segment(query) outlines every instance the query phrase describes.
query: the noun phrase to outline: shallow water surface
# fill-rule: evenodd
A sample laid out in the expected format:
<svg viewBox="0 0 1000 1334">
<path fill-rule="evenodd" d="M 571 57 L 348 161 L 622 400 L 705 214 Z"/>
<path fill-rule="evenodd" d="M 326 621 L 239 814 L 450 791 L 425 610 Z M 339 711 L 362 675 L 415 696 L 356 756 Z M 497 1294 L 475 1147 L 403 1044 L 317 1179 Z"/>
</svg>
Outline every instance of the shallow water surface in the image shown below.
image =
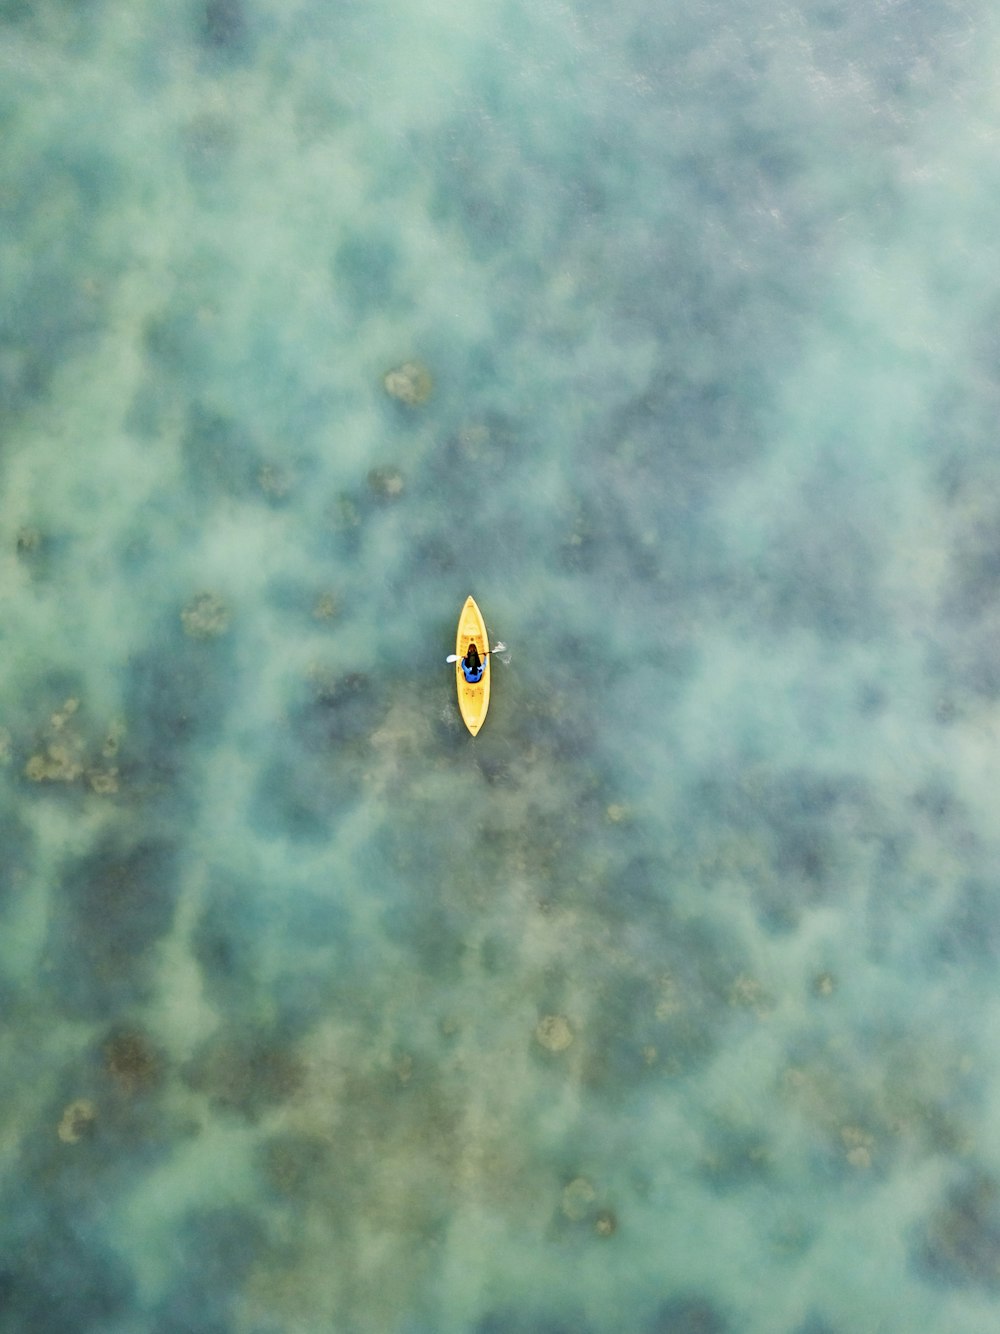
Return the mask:
<svg viewBox="0 0 1000 1334">
<path fill-rule="evenodd" d="M 0 1236 L 0 1333 L 93 1334 L 978 1334 L 1000 1323 L 998 744 L 1000 740 L 1000 542 L 997 17 L 977 0 L 897 4 L 479 3 L 199 0 L 186 4 L 0 4 L 0 823 Z M 470 591 L 510 653 L 494 663 L 491 714 L 476 740 L 462 728 L 446 656 Z"/>
</svg>

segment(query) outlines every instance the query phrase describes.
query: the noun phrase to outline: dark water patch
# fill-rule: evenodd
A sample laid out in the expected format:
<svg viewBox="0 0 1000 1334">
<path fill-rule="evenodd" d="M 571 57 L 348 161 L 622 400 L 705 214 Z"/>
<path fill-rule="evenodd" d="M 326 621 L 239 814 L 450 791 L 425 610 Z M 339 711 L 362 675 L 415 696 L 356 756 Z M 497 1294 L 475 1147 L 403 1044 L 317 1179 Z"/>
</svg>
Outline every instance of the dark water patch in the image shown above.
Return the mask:
<svg viewBox="0 0 1000 1334">
<path fill-rule="evenodd" d="M 362 778 L 356 757 L 330 755 L 325 763 L 315 756 L 287 757 L 274 760 L 262 770 L 253 795 L 250 814 L 256 828 L 263 836 L 287 838 L 311 844 L 322 843 L 330 838 L 343 811 L 361 797 Z"/>
<path fill-rule="evenodd" d="M 315 1128 L 272 1136 L 259 1147 L 258 1169 L 273 1195 L 295 1205 L 314 1204 L 328 1220 L 335 1234 L 349 1245 L 360 1229 L 377 1222 L 381 1233 L 404 1234 L 411 1240 L 440 1241 L 448 1224 L 449 1202 L 461 1174 L 465 1149 L 462 1097 L 451 1090 L 432 1060 L 398 1046 L 386 1054 L 381 1037 L 373 1034 L 370 1040 L 344 1044 L 331 1065 L 318 1067 L 312 1073 L 329 1084 L 333 1104 L 325 1114 L 311 1089 L 308 1105 L 316 1110 Z M 406 1179 L 392 1182 L 390 1204 L 382 1197 L 382 1185 L 373 1192 L 373 1182 L 383 1178 L 391 1162 L 408 1162 Z"/>
<path fill-rule="evenodd" d="M 202 203 L 207 203 L 221 196 L 228 184 L 229 169 L 239 147 L 239 133 L 237 125 L 226 115 L 213 112 L 202 112 L 186 122 L 180 133 L 181 156 L 187 179 L 196 190 Z"/>
<path fill-rule="evenodd" d="M 982 623 L 950 636 L 945 644 L 931 651 L 931 669 L 938 694 L 934 706 L 934 718 L 940 724 L 949 725 L 978 715 L 983 701 L 991 704 L 1000 698 L 1000 625 L 994 625 L 991 619 L 985 619 Z"/>
<path fill-rule="evenodd" d="M 260 914 L 249 911 L 248 900 L 252 901 L 253 887 L 217 870 L 212 879 L 208 901 L 192 932 L 192 950 L 201 970 L 204 984 L 210 997 L 224 1008 L 235 1012 L 244 1003 L 259 974 L 263 943 L 271 938 L 274 924 Z"/>
<path fill-rule="evenodd" d="M 740 952 L 728 935 L 707 921 L 674 918 L 668 911 L 655 916 L 637 913 L 633 926 L 615 925 L 615 952 L 631 960 L 629 967 L 607 968 L 601 951 L 594 955 L 588 984 L 592 1000 L 586 1031 L 581 1078 L 592 1090 L 613 1101 L 626 1096 L 638 1086 L 651 1081 L 681 1077 L 701 1069 L 716 1053 L 738 1011 L 733 995 L 733 974 L 739 967 Z"/>
<path fill-rule="evenodd" d="M 236 1316 L 235 1302 L 240 1297 L 245 1279 L 268 1242 L 266 1231 L 259 1217 L 249 1209 L 233 1207 L 198 1210 L 184 1218 L 175 1241 L 174 1285 L 151 1314 L 151 1329 L 157 1334 L 231 1334 Z"/>
<path fill-rule="evenodd" d="M 836 1327 L 821 1316 L 816 1314 L 810 1314 L 800 1325 L 796 1326 L 792 1334 L 838 1334 Z"/>
<path fill-rule="evenodd" d="M 809 50 L 821 74 L 852 84 L 861 75 L 870 85 L 872 94 L 861 99 L 863 105 L 895 138 L 900 132 L 897 126 L 911 124 L 915 108 L 923 108 L 929 84 L 955 79 L 951 67 L 955 50 L 968 43 L 972 19 L 962 6 L 913 4 L 885 9 L 856 6 L 831 6 L 823 0 L 814 0 L 807 11 L 810 32 Z"/>
<path fill-rule="evenodd" d="M 284 910 L 289 940 L 302 946 L 325 949 L 338 948 L 341 968 L 350 943 L 351 917 L 348 911 L 332 892 L 314 892 L 303 889 L 297 889 L 285 895 Z"/>
<path fill-rule="evenodd" d="M 41 44 L 43 49 L 55 49 L 78 55 L 86 54 L 102 39 L 102 0 L 48 0 L 43 5 L 29 0 L 0 0 L 0 23 L 18 27 L 26 37 Z"/>
<path fill-rule="evenodd" d="M 65 861 L 60 869 L 48 946 L 54 967 L 46 982 L 60 1010 L 77 1017 L 98 1017 L 131 1009 L 147 998 L 154 986 L 156 962 L 152 948 L 171 928 L 178 889 L 177 849 L 169 842 L 154 837 L 130 840 L 123 835 L 108 835 L 86 856 Z"/>
<path fill-rule="evenodd" d="M 354 949 L 349 916 L 332 895 L 313 894 L 296 886 L 281 890 L 233 875 L 226 868 L 214 867 L 204 907 L 192 931 L 192 947 L 208 998 L 224 1013 L 269 1025 L 275 1042 L 291 1043 L 315 1021 L 316 1015 L 338 986 L 349 986 L 356 979 Z M 275 952 L 287 949 L 289 961 L 285 969 L 275 967 Z M 265 974 L 269 979 L 266 988 L 260 982 Z"/>
<path fill-rule="evenodd" d="M 133 1313 L 136 1293 L 133 1275 L 102 1235 L 102 1229 L 92 1222 L 89 1226 L 55 1208 L 19 1210 L 17 1222 L 5 1229 L 4 1257 L 0 1269 L 0 1331 L 7 1334 L 60 1334 L 70 1330 L 85 1334 L 106 1334 Z"/>
<path fill-rule="evenodd" d="M 950 1286 L 984 1288 L 991 1292 L 1000 1292 L 1000 1185 L 991 1174 L 969 1172 L 963 1181 L 953 1187 L 925 1224 L 912 1252 L 915 1265 L 922 1274 L 935 1281 Z"/>
<path fill-rule="evenodd" d="M 886 687 L 875 681 L 861 683 L 858 689 L 856 697 L 858 711 L 861 716 L 867 718 L 874 718 L 884 714 L 890 702 L 890 695 Z"/>
<path fill-rule="evenodd" d="M 199 0 L 197 36 L 200 44 L 207 52 L 234 60 L 243 60 L 252 50 L 252 37 L 246 6 L 242 0 Z"/>
<path fill-rule="evenodd" d="M 33 580 L 42 583 L 50 579 L 64 556 L 69 545 L 67 539 L 61 535 L 48 532 L 34 526 L 24 526 L 18 530 L 15 540 L 15 549 L 19 565 L 26 571 Z"/>
<path fill-rule="evenodd" d="M 79 258 L 72 278 L 69 273 L 70 259 L 58 261 L 62 270 L 55 275 L 41 263 L 31 268 L 32 276 L 24 281 L 19 290 L 8 295 L 0 315 L 0 422 L 10 422 L 21 412 L 43 397 L 57 368 L 67 362 L 101 328 L 104 317 L 104 304 L 97 290 L 83 286 L 78 275 Z"/>
<path fill-rule="evenodd" d="M 194 497 L 199 503 L 218 496 L 227 496 L 244 500 L 263 500 L 265 494 L 261 485 L 264 466 L 264 459 L 242 423 L 195 402 L 191 407 L 181 443 L 188 482 Z"/>
<path fill-rule="evenodd" d="M 466 413 L 454 429 L 442 436 L 442 441 L 429 456 L 416 485 L 418 490 L 440 497 L 446 510 L 469 514 L 479 510 L 485 489 L 501 484 L 520 463 L 530 460 L 533 449 L 538 449 L 529 426 L 511 415 L 483 405 Z"/>
<path fill-rule="evenodd" d="M 877 574 L 883 565 L 875 536 L 844 517 L 852 511 L 829 498 L 818 508 L 798 506 L 796 517 L 785 519 L 769 541 L 767 549 L 746 572 L 737 594 L 746 607 L 753 609 L 754 621 L 780 632 L 805 628 L 828 640 L 856 639 L 867 643 L 883 632 L 891 617 L 878 589 Z"/>
<path fill-rule="evenodd" d="M 464 103 L 461 114 L 436 125 L 430 133 L 412 135 L 407 154 L 415 161 L 433 163 L 435 183 L 430 205 L 433 216 L 450 227 L 460 228 L 473 256 L 502 264 L 504 280 L 497 283 L 498 290 L 543 292 L 551 273 L 545 256 L 565 258 L 579 236 L 587 240 L 607 213 L 612 179 L 619 175 L 621 154 L 630 154 L 634 138 L 615 116 L 593 112 L 586 97 L 567 84 L 568 96 L 553 105 L 557 118 L 571 120 L 571 132 L 552 135 L 552 117 L 528 115 L 521 92 L 493 72 L 478 82 L 475 100 Z M 534 302 L 518 302 L 522 330 L 535 319 Z M 517 245 L 517 236 L 528 230 L 536 240 L 530 248 Z"/>
<path fill-rule="evenodd" d="M 458 225 L 464 233 L 474 258 L 484 260 L 506 249 L 516 254 L 518 225 L 524 218 L 526 181 L 522 172 L 505 160 L 512 146 L 499 140 L 510 133 L 495 122 L 482 106 L 471 108 L 467 117 L 449 127 L 438 151 L 438 168 L 430 206 L 432 216 L 445 226 Z"/>
<path fill-rule="evenodd" d="M 970 549 L 966 549 L 956 558 L 952 584 L 947 601 L 947 611 L 956 619 L 967 621 L 978 620 L 995 607 L 1000 588 L 1000 540 L 993 529 L 998 516 L 994 516 L 990 534 Z"/>
<path fill-rule="evenodd" d="M 672 1298 L 659 1306 L 644 1329 L 650 1334 L 728 1334 L 731 1328 L 729 1321 L 712 1301 L 706 1297 L 685 1294 Z"/>
<path fill-rule="evenodd" d="M 903 1157 L 908 1162 L 962 1155 L 983 1091 L 964 1064 L 958 1040 L 950 1033 L 944 1038 L 924 1025 L 913 1033 L 892 1031 L 886 1023 L 873 1019 L 868 1027 L 855 1025 L 853 1043 L 833 1048 L 826 1022 L 794 1036 L 788 1044 L 788 1061 L 778 1091 L 818 1136 L 818 1168 L 832 1181 L 855 1181 L 860 1188 L 883 1181 Z"/>
<path fill-rule="evenodd" d="M 302 765 L 276 761 L 262 771 L 255 793 L 251 813 L 255 826 L 265 835 L 289 837 L 301 842 L 320 842 L 329 837 L 332 828 L 335 808 L 329 794 L 320 790 L 311 773 Z"/>
<path fill-rule="evenodd" d="M 361 671 L 341 675 L 319 676 L 312 680 L 289 710 L 288 725 L 281 738 L 282 749 L 262 772 L 253 799 L 253 816 L 263 831 L 313 842 L 328 838 L 340 813 L 359 798 L 372 760 L 370 737 L 383 719 L 386 707 L 383 684 Z"/>
<path fill-rule="evenodd" d="M 455 913 L 434 902 L 415 895 L 392 907 L 383 914 L 382 925 L 385 938 L 406 948 L 416 967 L 429 976 L 441 982 L 458 979 L 466 951 L 467 924 Z"/>
<path fill-rule="evenodd" d="M 167 617 L 155 635 L 129 659 L 124 695 L 128 730 L 122 749 L 121 765 L 131 772 L 135 784 L 152 794 L 165 793 L 184 799 L 183 779 L 193 751 L 216 737 L 229 711 L 233 678 L 233 631 L 208 638 L 197 638 L 185 633 L 182 611 L 195 615 L 199 609 L 192 603 L 186 608 L 177 605 L 174 615 Z"/>
<path fill-rule="evenodd" d="M 346 745 L 367 738 L 380 720 L 382 701 L 375 681 L 365 672 L 350 672 L 340 676 L 317 680 L 309 702 L 302 705 L 293 716 L 293 726 L 297 735 L 308 748 Z"/>
<path fill-rule="evenodd" d="M 82 1231 L 101 1232 L 103 1211 L 129 1196 L 138 1178 L 168 1162 L 179 1146 L 198 1134 L 201 1127 L 191 1119 L 173 1114 L 154 1098 L 138 1100 L 105 1080 L 88 1083 L 86 1071 L 66 1070 L 60 1080 L 60 1096 L 48 1104 L 38 1125 L 22 1143 L 14 1171 L 14 1189 L 45 1199 L 48 1207 L 64 1214 Z"/>
<path fill-rule="evenodd" d="M 55 372 L 105 326 L 111 271 L 119 261 L 101 253 L 95 237 L 94 218 L 106 207 L 120 186 L 120 174 L 114 159 L 85 144 L 75 143 L 71 134 L 54 148 L 44 149 L 21 167 L 0 201 L 0 260 L 10 251 L 10 259 L 4 263 L 5 283 L 0 312 L 0 423 L 10 420 L 44 396 Z M 17 261 L 19 249 L 12 238 L 31 238 L 32 264 Z"/>
<path fill-rule="evenodd" d="M 302 1202 L 323 1197 L 333 1184 L 332 1179 L 337 1174 L 331 1170 L 331 1145 L 326 1136 L 295 1133 L 283 1133 L 264 1141 L 258 1152 L 259 1169 L 266 1184 L 277 1196 Z"/>
<path fill-rule="evenodd" d="M 143 1096 L 154 1092 L 161 1086 L 165 1073 L 165 1056 L 147 1032 L 139 1028 L 121 1026 L 113 1029 L 105 1037 L 101 1045 L 104 1070 L 121 1092 L 127 1096 Z"/>
<path fill-rule="evenodd" d="M 216 1107 L 241 1115 L 250 1121 L 256 1121 L 267 1109 L 290 1100 L 303 1084 L 304 1068 L 293 1043 L 273 1029 L 240 1024 L 229 1026 L 207 1040 L 180 1072 L 187 1086 L 207 1095 Z"/>
<path fill-rule="evenodd" d="M 623 449 L 647 482 L 647 504 L 652 486 L 672 504 L 696 505 L 735 468 L 744 467 L 759 456 L 764 443 L 751 409 L 755 395 L 732 380 L 691 381 L 672 366 L 658 372 L 642 392 L 613 415 L 597 444 L 601 453 L 621 453 Z"/>
<path fill-rule="evenodd" d="M 326 507 L 323 528 L 317 533 L 315 543 L 317 558 L 321 560 L 354 561 L 359 557 L 365 537 L 363 524 L 365 515 L 363 505 L 357 492 L 345 490 L 337 494 Z"/>
<path fill-rule="evenodd" d="M 514 824 L 506 813 L 476 812 L 482 822 L 475 826 L 481 882 L 502 884 L 514 868 L 519 875 L 527 876 L 536 887 L 540 900 L 552 907 L 572 897 L 574 890 L 573 870 L 574 850 L 565 846 L 565 824 L 559 813 L 535 808 L 526 811 L 520 824 Z"/>
<path fill-rule="evenodd" d="M 592 981 L 592 1003 L 585 1035 L 586 1048 L 580 1077 L 587 1088 L 612 1098 L 628 1095 L 639 1083 L 656 1076 L 656 1062 L 659 1054 L 654 1042 L 663 1035 L 662 1025 L 656 1019 L 657 992 L 655 982 L 646 976 L 611 973 Z"/>
<path fill-rule="evenodd" d="M 663 930 L 673 897 L 673 875 L 669 860 L 655 853 L 638 851 L 627 853 L 608 875 L 604 884 L 600 904 L 601 916 L 625 929 L 637 922 L 650 925 L 658 932 Z"/>
<path fill-rule="evenodd" d="M 580 1312 L 564 1313 L 558 1316 L 548 1315 L 536 1310 L 523 1310 L 513 1307 L 506 1307 L 482 1317 L 474 1327 L 473 1334 L 587 1334 L 593 1327 L 587 1323 Z"/>
<path fill-rule="evenodd" d="M 914 789 L 910 797 L 910 804 L 917 816 L 937 837 L 946 839 L 964 852 L 973 852 L 976 841 L 967 813 L 948 775 L 934 773 Z"/>
<path fill-rule="evenodd" d="M 551 658 L 554 667 L 547 677 L 542 670 L 524 667 L 518 683 L 517 707 L 509 715 L 507 736 L 524 747 L 535 747 L 553 767 L 554 782 L 557 771 L 562 781 L 568 775 L 574 788 L 580 783 L 581 765 L 596 754 L 599 728 L 595 683 L 588 682 L 588 674 L 600 671 L 593 663 L 585 641 L 576 635 L 560 635 L 537 647 L 543 662 Z"/>
<path fill-rule="evenodd" d="M 447 1181 L 435 1175 L 445 1146 L 437 1144 L 419 1128 L 420 1113 L 395 1075 L 376 1091 L 370 1078 L 361 1083 L 348 1077 L 344 1092 L 349 1123 L 340 1122 L 318 1134 L 299 1133 L 275 1135 L 260 1145 L 257 1168 L 272 1198 L 297 1210 L 307 1206 L 322 1214 L 340 1248 L 351 1250 L 364 1226 L 377 1219 L 381 1232 L 405 1236 L 409 1242 L 441 1240 L 446 1220 Z M 372 1189 L 372 1177 L 385 1171 L 382 1155 L 403 1152 L 411 1145 L 434 1177 L 434 1187 L 425 1173 L 416 1189 L 394 1191 L 394 1209 L 386 1215 Z M 397 1114 L 389 1116 L 384 1101 L 389 1103 Z M 454 1134 L 455 1126 L 449 1125 L 447 1133 Z"/>
<path fill-rule="evenodd" d="M 412 569 L 415 582 L 419 581 L 423 585 L 426 578 L 443 575 L 452 576 L 464 565 L 464 557 L 461 552 L 461 539 L 448 529 L 419 538 L 413 544 L 413 558 Z"/>
<path fill-rule="evenodd" d="M 397 244 L 389 234 L 367 232 L 349 237 L 338 246 L 333 262 L 334 299 L 347 303 L 355 316 L 362 317 L 372 315 L 399 303 L 396 290 L 399 262 Z"/>
<path fill-rule="evenodd" d="M 175 388 L 160 374 L 148 372 L 138 379 L 138 384 L 124 416 L 124 425 L 129 434 L 145 442 L 158 442 L 170 433 L 172 419 L 178 410 Z"/>
<path fill-rule="evenodd" d="M 142 333 L 142 344 L 150 374 L 154 381 L 158 378 L 185 384 L 189 393 L 197 393 L 208 381 L 220 358 L 217 333 L 206 313 L 210 310 L 214 286 L 200 286 L 197 273 L 192 273 L 187 283 L 180 284 L 172 304 L 146 319 Z"/>
<path fill-rule="evenodd" d="M 476 766 L 486 785 L 499 791 L 514 791 L 522 785 L 524 776 L 519 770 L 518 765 L 522 757 L 517 747 L 507 743 L 505 738 L 499 745 L 495 745 L 490 753 L 476 754 L 475 759 Z"/>
<path fill-rule="evenodd" d="M 851 774 L 829 775 L 803 768 L 776 770 L 745 768 L 731 779 L 707 778 L 695 785 L 689 794 L 692 830 L 703 831 L 706 842 L 699 874 L 709 886 L 717 876 L 727 879 L 737 875 L 750 886 L 764 924 L 774 932 L 794 928 L 807 908 L 836 899 L 843 879 L 857 859 L 875 857 L 883 862 L 890 858 L 893 832 L 879 822 L 877 806 L 863 781 Z"/>
<path fill-rule="evenodd" d="M 760 1129 L 730 1124 L 719 1120 L 713 1120 L 706 1126 L 705 1144 L 698 1166 L 699 1176 L 714 1193 L 724 1195 L 763 1183 L 767 1183 L 772 1174 L 774 1160 L 769 1135 Z"/>
<path fill-rule="evenodd" d="M 931 949 L 937 959 L 954 966 L 993 969 L 1000 958 L 1000 881 L 970 876 L 957 888 L 952 905 L 944 920 L 935 929 Z"/>
<path fill-rule="evenodd" d="M 997 536 L 997 526 L 1000 521 L 1000 473 L 995 458 L 980 459 L 975 444 L 971 443 L 960 464 L 954 465 L 941 485 L 953 514 L 954 532 L 949 575 L 942 612 L 951 624 L 968 627 L 983 621 L 988 625 L 993 622 L 992 612 L 1000 589 L 1000 541 Z"/>
<path fill-rule="evenodd" d="M 0 913 L 6 908 L 10 902 L 26 886 L 34 862 L 37 844 L 36 836 L 30 825 L 19 816 L 11 804 L 3 803 L 0 807 L 0 845 L 3 849 L 3 854 L 0 858 Z"/>
</svg>

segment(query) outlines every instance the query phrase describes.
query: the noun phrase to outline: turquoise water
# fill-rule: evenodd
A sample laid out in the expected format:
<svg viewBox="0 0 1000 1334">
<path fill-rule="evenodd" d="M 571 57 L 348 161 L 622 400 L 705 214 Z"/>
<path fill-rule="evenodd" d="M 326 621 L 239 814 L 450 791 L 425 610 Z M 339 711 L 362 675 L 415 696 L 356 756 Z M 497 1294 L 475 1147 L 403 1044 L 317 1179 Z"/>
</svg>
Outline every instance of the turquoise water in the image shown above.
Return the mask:
<svg viewBox="0 0 1000 1334">
<path fill-rule="evenodd" d="M 1000 1327 L 1000 821 L 1000 343 L 999 18 L 986 3 L 535 3 L 19 2 L 0 3 L 0 733 L 3 851 L 0 891 L 0 1330 L 5 1334 L 976 1334 Z M 475 741 L 461 727 L 447 655 L 470 591 L 509 653 L 495 664 L 491 715 Z"/>
</svg>

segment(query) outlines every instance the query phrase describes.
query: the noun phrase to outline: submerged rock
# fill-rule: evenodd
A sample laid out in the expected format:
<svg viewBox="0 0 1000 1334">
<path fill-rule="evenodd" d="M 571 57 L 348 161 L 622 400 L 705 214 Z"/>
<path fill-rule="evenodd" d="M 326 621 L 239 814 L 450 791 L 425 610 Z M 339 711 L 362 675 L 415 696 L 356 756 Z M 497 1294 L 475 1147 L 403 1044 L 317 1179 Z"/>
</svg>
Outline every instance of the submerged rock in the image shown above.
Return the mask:
<svg viewBox="0 0 1000 1334">
<path fill-rule="evenodd" d="M 194 639 L 211 639 L 222 635 L 228 628 L 231 617 L 228 607 L 216 594 L 205 592 L 196 596 L 181 612 L 181 618 L 185 633 Z"/>
<path fill-rule="evenodd" d="M 398 498 L 404 491 L 404 481 L 402 473 L 398 469 L 391 467 L 373 468 L 368 474 L 368 484 L 376 497 L 389 500 Z"/>
<path fill-rule="evenodd" d="M 855 1125 L 846 1125 L 841 1128 L 840 1136 L 846 1158 L 852 1167 L 860 1169 L 866 1169 L 872 1166 L 872 1151 L 874 1147 L 874 1137 L 863 1129 Z"/>
<path fill-rule="evenodd" d="M 78 698 L 70 697 L 50 716 L 48 725 L 41 735 L 36 752 L 25 763 L 24 774 L 31 782 L 72 784 L 83 778 L 97 795 L 109 795 L 118 792 L 118 770 L 115 766 L 88 762 L 88 744 L 76 716 L 80 707 Z M 101 758 L 110 759 L 117 751 L 119 738 L 124 734 L 124 725 L 116 721 L 111 727 L 101 747 Z"/>
<path fill-rule="evenodd" d="M 322 593 L 317 598 L 313 606 L 312 614 L 314 619 L 324 621 L 332 619 L 338 613 L 338 599 L 331 593 Z"/>
<path fill-rule="evenodd" d="M 97 1110 L 95 1105 L 90 1099 L 77 1099 L 65 1108 L 57 1130 L 59 1139 L 64 1143 L 76 1143 L 92 1132 L 96 1120 Z"/>
<path fill-rule="evenodd" d="M 162 1073 L 162 1062 L 159 1054 L 147 1036 L 139 1031 L 127 1030 L 114 1034 L 105 1044 L 103 1050 L 106 1071 L 122 1091 L 130 1095 L 142 1092 L 156 1086 L 160 1081 Z"/>
<path fill-rule="evenodd" d="M 383 385 L 389 395 L 408 406 L 417 406 L 427 401 L 433 389 L 433 379 L 427 367 L 418 361 L 409 361 L 396 368 L 387 372 L 383 378 Z"/>
<path fill-rule="evenodd" d="M 83 766 L 81 754 L 82 742 L 77 739 L 72 745 L 50 743 L 43 751 L 31 756 L 25 767 L 25 775 L 33 782 L 61 782 L 72 783 L 83 774 Z"/>
<path fill-rule="evenodd" d="M 71 696 L 51 715 L 42 748 L 30 757 L 25 767 L 25 774 L 32 782 L 74 782 L 84 771 L 84 739 L 71 723 L 79 707 L 79 700 Z"/>
<path fill-rule="evenodd" d="M 16 543 L 16 549 L 19 555 L 30 555 L 39 550 L 42 544 L 42 535 L 38 529 L 30 527 L 23 527 L 17 532 Z"/>
<path fill-rule="evenodd" d="M 539 1021 L 535 1029 L 535 1037 L 539 1044 L 547 1050 L 553 1052 L 561 1052 L 568 1048 L 574 1040 L 574 1035 L 571 1027 L 565 1016 L 559 1015 L 545 1015 Z"/>
</svg>

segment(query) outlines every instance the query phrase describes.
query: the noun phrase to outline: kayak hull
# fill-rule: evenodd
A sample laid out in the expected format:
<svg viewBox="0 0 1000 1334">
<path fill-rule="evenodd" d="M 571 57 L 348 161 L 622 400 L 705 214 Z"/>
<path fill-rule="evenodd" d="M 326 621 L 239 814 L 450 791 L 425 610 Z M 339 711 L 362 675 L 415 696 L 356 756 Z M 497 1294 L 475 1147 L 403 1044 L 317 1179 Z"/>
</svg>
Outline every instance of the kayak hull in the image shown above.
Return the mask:
<svg viewBox="0 0 1000 1334">
<path fill-rule="evenodd" d="M 491 660 L 488 656 L 489 644 L 485 622 L 481 612 L 473 597 L 469 596 L 464 604 L 459 618 L 456 640 L 456 680 L 459 708 L 465 725 L 473 736 L 477 735 L 485 719 L 489 704 L 490 694 Z M 461 663 L 470 643 L 475 643 L 480 656 L 485 664 L 481 680 L 474 684 L 466 681 Z"/>
</svg>

